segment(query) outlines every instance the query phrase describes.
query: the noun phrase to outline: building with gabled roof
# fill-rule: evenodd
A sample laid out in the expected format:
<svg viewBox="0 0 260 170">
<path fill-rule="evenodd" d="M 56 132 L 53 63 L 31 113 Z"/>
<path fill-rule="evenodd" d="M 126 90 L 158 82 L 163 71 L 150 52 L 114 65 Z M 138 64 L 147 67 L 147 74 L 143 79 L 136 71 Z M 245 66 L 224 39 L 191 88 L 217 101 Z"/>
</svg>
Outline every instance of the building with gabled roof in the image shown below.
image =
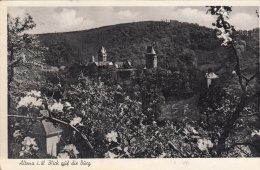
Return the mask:
<svg viewBox="0 0 260 170">
<path fill-rule="evenodd" d="M 212 69 L 209 69 L 205 76 L 207 79 L 207 88 L 209 88 L 211 86 L 212 82 L 212 80 L 217 79 L 220 77 L 214 73 Z"/>
<path fill-rule="evenodd" d="M 45 152 L 47 154 L 53 157 L 57 157 L 58 151 L 59 151 L 58 146 L 59 143 L 61 138 L 61 135 L 63 131 L 60 125 L 54 125 L 53 122 L 44 119 L 44 120 L 37 122 L 36 123 L 32 125 L 30 132 L 30 136 L 34 138 L 35 138 L 37 144 L 39 148 Z M 48 111 L 46 111 L 44 110 L 40 112 L 43 113 L 44 116 L 48 116 Z"/>
<path fill-rule="evenodd" d="M 117 69 L 123 68 L 123 66 L 124 62 L 115 62 L 114 64 Z"/>
</svg>

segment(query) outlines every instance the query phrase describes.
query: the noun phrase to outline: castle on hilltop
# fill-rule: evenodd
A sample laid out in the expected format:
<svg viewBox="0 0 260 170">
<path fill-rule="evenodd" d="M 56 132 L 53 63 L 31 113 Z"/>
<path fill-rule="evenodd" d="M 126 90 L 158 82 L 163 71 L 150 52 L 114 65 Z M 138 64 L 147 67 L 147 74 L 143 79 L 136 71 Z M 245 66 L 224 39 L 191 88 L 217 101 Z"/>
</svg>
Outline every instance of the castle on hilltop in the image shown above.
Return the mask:
<svg viewBox="0 0 260 170">
<path fill-rule="evenodd" d="M 106 49 L 102 46 L 101 47 L 98 52 L 98 56 L 92 56 L 91 60 L 84 65 L 88 71 L 88 75 L 94 78 L 95 78 L 99 79 L 103 77 L 106 78 L 110 76 L 110 77 L 117 78 L 119 77 L 123 79 L 123 80 L 128 79 L 133 75 L 135 74 L 136 69 L 135 69 L 130 61 L 124 61 L 126 62 L 119 61 L 111 62 L 113 61 L 108 61 L 108 57 Z M 152 46 L 148 46 L 146 54 L 145 53 L 146 63 L 144 69 L 156 69 L 158 66 L 158 56 Z"/>
<path fill-rule="evenodd" d="M 85 65 L 87 71 L 89 76 L 95 79 L 100 80 L 98 79 L 103 79 L 103 81 L 105 81 L 109 79 L 112 79 L 113 82 L 116 78 L 116 80 L 119 78 L 123 79 L 127 79 L 132 75 L 134 74 L 136 69 L 134 69 L 131 62 L 130 61 L 120 62 L 122 61 L 111 62 L 113 61 L 108 61 L 106 49 L 102 46 L 101 47 L 98 52 L 98 55 L 96 56 L 92 56 L 92 57 L 91 61 L 87 62 Z"/>
<path fill-rule="evenodd" d="M 98 52 L 98 54 L 95 58 L 95 56 L 92 56 L 92 58 L 90 62 L 87 62 L 85 66 L 89 66 L 104 67 L 114 67 L 118 70 L 116 71 L 133 71 L 135 70 L 133 67 L 131 62 L 129 61 L 124 62 L 118 61 L 115 62 L 109 61 L 108 62 L 107 55 L 108 57 L 106 49 L 102 46 Z M 152 46 L 148 46 L 147 48 L 146 59 L 146 69 L 157 68 L 158 62 L 157 55 L 153 47 Z"/>
<path fill-rule="evenodd" d="M 105 48 L 102 45 L 100 49 L 98 52 L 98 56 L 92 56 L 92 57 L 91 61 L 86 63 L 86 66 L 90 66 L 103 67 L 113 67 L 117 69 L 117 71 L 132 71 L 134 70 L 130 61 L 122 62 L 120 61 L 116 62 L 108 61 L 107 57 L 107 53 Z"/>
</svg>

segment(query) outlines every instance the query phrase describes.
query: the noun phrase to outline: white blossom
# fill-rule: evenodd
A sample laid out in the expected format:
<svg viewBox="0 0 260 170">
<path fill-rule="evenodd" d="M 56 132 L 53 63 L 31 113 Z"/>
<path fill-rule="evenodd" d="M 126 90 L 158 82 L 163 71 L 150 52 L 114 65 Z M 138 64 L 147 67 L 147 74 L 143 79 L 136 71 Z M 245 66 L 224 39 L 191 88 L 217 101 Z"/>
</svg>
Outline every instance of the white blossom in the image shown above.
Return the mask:
<svg viewBox="0 0 260 170">
<path fill-rule="evenodd" d="M 74 106 L 73 108 L 69 102 L 65 102 L 64 105 L 66 108 L 67 106 L 67 110 L 74 109 Z"/>
<path fill-rule="evenodd" d="M 105 154 L 105 158 L 117 158 L 119 156 L 109 151 L 106 153 Z"/>
<path fill-rule="evenodd" d="M 157 157 L 159 158 L 164 158 L 167 154 L 163 152 L 162 154 Z"/>
<path fill-rule="evenodd" d="M 217 33 L 217 37 L 224 40 L 221 45 L 223 46 L 227 46 L 230 41 L 231 43 L 232 39 L 230 36 L 232 33 L 232 27 L 223 28 L 225 27 L 223 25 L 230 25 L 229 20 L 228 22 L 229 16 L 228 10 L 227 12 L 223 7 L 218 8 L 220 9 L 215 8 L 214 10 L 215 10 L 217 15 L 222 16 L 224 19 L 224 21 L 220 20 L 218 20 L 219 24 L 221 24 L 222 26 L 221 28 L 217 28 L 218 32 Z"/>
<path fill-rule="evenodd" d="M 126 96 L 125 99 L 127 101 L 131 101 L 130 97 L 128 96 Z"/>
<path fill-rule="evenodd" d="M 78 154 L 79 154 L 78 150 L 77 150 L 75 145 L 71 144 L 67 145 L 66 144 L 63 150 L 71 152 L 73 152 L 73 153 L 76 157 L 76 159 Z"/>
<path fill-rule="evenodd" d="M 258 130 L 253 130 L 252 134 L 251 135 L 252 137 L 256 135 L 259 136 L 260 136 L 260 130 L 256 131 Z"/>
<path fill-rule="evenodd" d="M 70 123 L 70 125 L 74 126 L 78 124 L 80 125 L 84 125 L 80 123 L 82 119 L 81 117 L 76 117 L 74 118 L 73 119 Z"/>
<path fill-rule="evenodd" d="M 221 45 L 226 46 L 227 46 L 228 42 L 231 42 L 232 40 L 232 38 L 230 38 L 230 33 L 226 32 L 224 28 L 222 27 L 223 28 L 218 28 L 218 31 L 217 36 L 219 39 L 223 39 L 224 40 Z"/>
<path fill-rule="evenodd" d="M 197 142 L 199 149 L 203 151 L 207 150 L 207 148 L 212 148 L 213 146 L 212 142 L 210 140 L 206 139 L 198 139 L 198 142 Z"/>
<path fill-rule="evenodd" d="M 123 150 L 127 156 L 128 155 L 130 158 L 130 153 L 128 151 L 128 147 L 125 147 Z"/>
<path fill-rule="evenodd" d="M 216 14 L 222 15 L 224 18 L 229 18 L 228 12 L 222 7 L 220 7 Z"/>
<path fill-rule="evenodd" d="M 32 145 L 37 146 L 36 141 L 35 143 L 35 138 L 33 138 L 26 136 L 28 137 L 25 137 L 23 142 L 21 143 L 25 146 L 29 146 Z"/>
<path fill-rule="evenodd" d="M 84 117 L 86 115 L 86 111 L 82 110 L 81 113 Z"/>
<path fill-rule="evenodd" d="M 42 99 L 38 99 L 34 97 L 30 96 L 24 96 L 26 97 L 22 97 L 18 104 L 17 108 L 24 107 L 39 107 L 43 106 Z"/>
<path fill-rule="evenodd" d="M 41 92 L 40 91 L 32 90 L 29 92 L 27 92 L 27 94 L 28 96 L 41 97 Z"/>
<path fill-rule="evenodd" d="M 35 143 L 35 138 L 33 138 L 26 136 L 28 137 L 25 137 L 22 143 L 23 147 L 22 146 L 22 151 L 20 151 L 20 156 L 24 156 L 24 154 L 31 154 L 32 149 L 33 150 L 37 150 L 35 151 L 39 150 L 39 149 L 36 142 Z"/>
<path fill-rule="evenodd" d="M 15 130 L 14 134 L 13 132 L 13 137 L 16 138 L 21 136 L 20 130 Z"/>
<path fill-rule="evenodd" d="M 110 134 L 109 132 L 106 136 L 106 138 L 110 143 L 112 141 L 117 142 L 117 138 L 118 136 L 117 132 L 113 131 L 112 130 Z"/>
<path fill-rule="evenodd" d="M 69 159 L 70 157 L 68 153 L 66 152 L 62 153 L 59 153 L 57 157 L 59 159 Z"/>
<path fill-rule="evenodd" d="M 58 102 L 59 103 L 55 102 L 53 105 L 49 105 L 48 108 L 50 111 L 54 111 L 63 112 L 63 107 L 64 107 L 62 103 Z"/>
</svg>

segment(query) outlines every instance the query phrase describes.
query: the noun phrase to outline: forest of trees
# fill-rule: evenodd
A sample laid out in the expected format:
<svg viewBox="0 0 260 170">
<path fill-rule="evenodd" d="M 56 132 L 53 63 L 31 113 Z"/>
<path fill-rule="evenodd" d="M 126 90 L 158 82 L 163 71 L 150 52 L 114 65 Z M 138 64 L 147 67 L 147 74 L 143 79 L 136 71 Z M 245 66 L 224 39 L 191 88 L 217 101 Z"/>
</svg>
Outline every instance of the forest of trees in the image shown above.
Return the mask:
<svg viewBox="0 0 260 170">
<path fill-rule="evenodd" d="M 228 16 L 231 11 L 231 7 L 209 7 L 208 15 L 217 15 L 215 30 L 193 24 L 181 23 L 177 26 L 172 23 L 162 22 L 144 22 L 118 25 L 78 32 L 32 35 L 24 33 L 36 26 L 32 17 L 28 14 L 24 19 L 8 17 L 8 144 L 9 158 L 50 158 L 51 156 L 39 148 L 39 142 L 31 133 L 31 128 L 43 120 L 50 122 L 55 126 L 59 126 L 63 128 L 62 139 L 58 147 L 58 158 L 149 158 L 202 157 L 255 157 L 260 155 L 260 148 L 259 79 L 259 59 L 259 38 L 240 35 L 228 21 Z M 84 64 L 96 52 L 100 45 L 107 46 L 110 61 L 119 61 L 130 60 L 138 71 L 130 78 L 131 83 L 127 85 L 123 81 L 116 82 L 93 80 L 84 71 Z M 172 100 L 184 101 L 197 95 L 196 109 L 188 106 L 185 110 L 189 115 L 183 114 L 178 120 L 159 119 L 164 105 Z M 163 54 L 164 58 L 158 69 L 144 69 L 146 47 L 153 44 L 158 54 Z M 220 79 L 208 89 L 206 88 L 205 71 L 209 66 L 219 73 Z M 195 114 L 197 119 L 192 118 Z"/>
</svg>

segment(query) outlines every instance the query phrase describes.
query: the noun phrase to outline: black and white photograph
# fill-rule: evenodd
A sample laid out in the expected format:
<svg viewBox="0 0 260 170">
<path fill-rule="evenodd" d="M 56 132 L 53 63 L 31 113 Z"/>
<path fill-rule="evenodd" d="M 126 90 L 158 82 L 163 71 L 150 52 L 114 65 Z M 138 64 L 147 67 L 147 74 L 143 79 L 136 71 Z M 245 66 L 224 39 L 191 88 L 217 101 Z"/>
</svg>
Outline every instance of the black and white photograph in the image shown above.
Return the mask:
<svg viewBox="0 0 260 170">
<path fill-rule="evenodd" d="M 7 58 L 7 121 L 8 159 L 23 159 L 25 163 L 31 159 L 91 159 L 174 158 L 260 158 L 260 109 L 259 6 L 119 6 L 114 6 L 11 6 L 7 8 L 7 56 L 0 56 Z"/>
</svg>

